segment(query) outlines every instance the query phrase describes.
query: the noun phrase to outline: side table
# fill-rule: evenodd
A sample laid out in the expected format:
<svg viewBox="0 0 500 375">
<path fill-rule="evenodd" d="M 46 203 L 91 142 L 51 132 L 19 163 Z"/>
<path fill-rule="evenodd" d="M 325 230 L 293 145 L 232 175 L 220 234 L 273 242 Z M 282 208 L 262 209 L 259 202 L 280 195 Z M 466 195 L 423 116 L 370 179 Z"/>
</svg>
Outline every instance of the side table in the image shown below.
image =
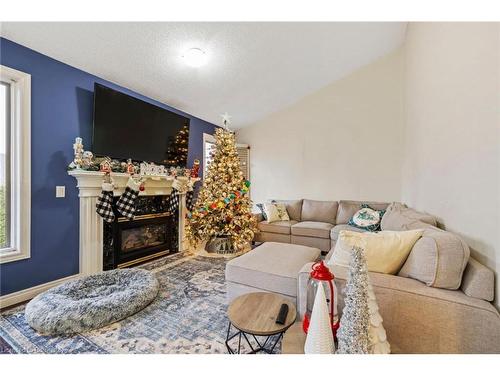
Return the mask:
<svg viewBox="0 0 500 375">
<path fill-rule="evenodd" d="M 292 302 L 277 294 L 262 292 L 244 294 L 235 299 L 230 305 L 228 309 L 229 324 L 226 339 L 226 346 L 230 354 L 240 353 L 242 346 L 242 337 L 250 348 L 249 354 L 261 352 L 272 354 L 288 328 L 295 322 L 296 316 L 296 308 Z M 276 318 L 283 303 L 287 304 L 289 309 L 285 324 L 281 325 L 275 322 Z M 238 345 L 236 349 L 231 348 L 230 341 L 238 337 Z M 233 326 L 236 330 L 236 333 L 230 333 Z M 253 345 L 250 341 L 250 336 L 255 341 Z M 260 342 L 257 336 L 260 336 Z"/>
</svg>

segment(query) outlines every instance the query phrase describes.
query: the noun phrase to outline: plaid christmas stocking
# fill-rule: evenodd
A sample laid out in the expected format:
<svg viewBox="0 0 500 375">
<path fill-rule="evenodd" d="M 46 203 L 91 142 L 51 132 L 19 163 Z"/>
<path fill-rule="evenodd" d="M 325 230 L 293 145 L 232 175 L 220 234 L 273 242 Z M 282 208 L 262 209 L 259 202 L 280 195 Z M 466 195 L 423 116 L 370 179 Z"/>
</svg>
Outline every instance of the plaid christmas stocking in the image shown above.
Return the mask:
<svg viewBox="0 0 500 375">
<path fill-rule="evenodd" d="M 115 218 L 112 205 L 113 205 L 113 192 L 114 188 L 112 183 L 108 183 L 104 182 L 102 185 L 102 189 L 101 196 L 98 197 L 96 205 L 96 211 L 103 219 L 105 221 L 109 223 L 113 222 Z"/>
<path fill-rule="evenodd" d="M 186 207 L 189 212 L 190 212 L 193 210 L 195 202 L 193 198 L 194 198 L 194 192 L 193 190 L 186 192 Z"/>
<path fill-rule="evenodd" d="M 174 188 L 173 187 L 171 194 L 169 195 L 168 202 L 168 207 L 167 205 L 168 210 L 172 215 L 176 213 L 179 207 L 179 198 L 178 191 Z"/>
<path fill-rule="evenodd" d="M 116 208 L 119 213 L 130 220 L 133 219 L 135 211 L 135 206 L 136 202 L 139 192 L 140 183 L 136 182 L 131 178 L 128 179 L 127 185 L 124 192 L 117 201 Z"/>
</svg>

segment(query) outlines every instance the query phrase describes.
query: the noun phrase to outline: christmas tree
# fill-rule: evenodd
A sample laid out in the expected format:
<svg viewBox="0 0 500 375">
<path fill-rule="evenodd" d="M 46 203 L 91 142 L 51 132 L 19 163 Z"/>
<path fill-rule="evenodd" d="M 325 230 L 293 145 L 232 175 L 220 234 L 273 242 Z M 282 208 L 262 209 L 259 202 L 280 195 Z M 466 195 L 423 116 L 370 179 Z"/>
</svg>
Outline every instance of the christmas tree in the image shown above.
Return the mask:
<svg viewBox="0 0 500 375">
<path fill-rule="evenodd" d="M 188 124 L 184 124 L 184 125 L 177 133 L 174 137 L 170 137 L 165 159 L 163 162 L 167 167 L 172 167 L 184 166 L 187 161 L 187 157 L 189 134 L 189 128 Z"/>
<path fill-rule="evenodd" d="M 227 129 L 218 128 L 215 133 L 216 145 L 212 161 L 209 165 L 193 211 L 188 217 L 186 231 L 186 235 L 192 246 L 196 246 L 199 242 L 213 239 L 217 237 L 229 237 L 233 247 L 238 250 L 243 249 L 253 238 L 256 228 L 256 221 L 251 212 L 251 203 L 248 193 L 250 183 L 244 179 L 240 166 L 235 143 L 235 135 Z"/>
<path fill-rule="evenodd" d="M 390 354 L 390 345 L 387 339 L 386 331 L 382 324 L 383 320 L 380 314 L 375 294 L 372 286 L 370 281 L 368 284 L 368 300 L 370 320 L 370 325 L 369 329 L 370 341 L 369 352 L 372 354 Z"/>
<path fill-rule="evenodd" d="M 349 267 L 349 276 L 345 290 L 345 305 L 340 323 L 340 327 L 337 334 L 338 340 L 338 354 L 365 354 L 369 353 L 370 343 L 369 326 L 370 328 L 370 317 L 368 301 L 369 293 L 369 284 L 367 267 L 363 249 L 354 245 L 352 251 L 352 255 Z"/>
</svg>

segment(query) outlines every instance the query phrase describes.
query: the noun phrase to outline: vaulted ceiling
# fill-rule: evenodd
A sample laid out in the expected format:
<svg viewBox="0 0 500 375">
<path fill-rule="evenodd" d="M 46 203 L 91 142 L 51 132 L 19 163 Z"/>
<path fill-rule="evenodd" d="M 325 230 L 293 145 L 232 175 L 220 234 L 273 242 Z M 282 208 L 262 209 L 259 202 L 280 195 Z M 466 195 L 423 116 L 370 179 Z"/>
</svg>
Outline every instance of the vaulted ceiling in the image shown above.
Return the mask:
<svg viewBox="0 0 500 375">
<path fill-rule="evenodd" d="M 155 99 L 213 123 L 220 124 L 220 114 L 227 111 L 233 116 L 233 128 L 247 126 L 352 72 L 398 47 L 403 42 L 406 23 L 179 23 L 169 22 L 147 23 L 125 22 L 121 23 L 2 23 L 0 29 L 2 36 L 66 63 Z M 196 68 L 186 65 L 181 56 L 185 50 L 196 46 L 206 52 L 208 60 L 204 66 Z"/>
</svg>

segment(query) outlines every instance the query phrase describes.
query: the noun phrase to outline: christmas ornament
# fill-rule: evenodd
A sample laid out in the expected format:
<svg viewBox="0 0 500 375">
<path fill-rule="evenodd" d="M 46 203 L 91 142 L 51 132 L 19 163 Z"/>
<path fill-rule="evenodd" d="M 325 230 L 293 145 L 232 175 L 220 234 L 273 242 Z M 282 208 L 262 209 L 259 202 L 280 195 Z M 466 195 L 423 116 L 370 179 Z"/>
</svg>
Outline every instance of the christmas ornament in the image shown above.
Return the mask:
<svg viewBox="0 0 500 375">
<path fill-rule="evenodd" d="M 131 175 L 135 174 L 135 166 L 133 164 L 131 159 L 128 159 L 126 165 L 126 169 L 127 173 Z"/>
<path fill-rule="evenodd" d="M 335 351 L 334 339 L 332 331 L 330 314 L 324 287 L 325 284 L 319 284 L 314 300 L 314 306 L 312 310 L 308 332 L 306 338 L 304 349 L 304 354 L 333 354 Z"/>
<path fill-rule="evenodd" d="M 337 336 L 338 340 L 338 353 L 345 354 L 365 354 L 369 353 L 370 340 L 369 331 L 370 320 L 368 302 L 368 274 L 366 262 L 363 249 L 354 245 L 352 249 L 352 254 L 350 263 L 348 280 L 345 289 L 345 296 L 344 300 L 345 304 Z"/>
<path fill-rule="evenodd" d="M 106 173 L 111 173 L 112 170 L 111 165 L 111 159 L 109 158 L 104 158 L 104 159 L 100 164 L 100 171 Z"/>
<path fill-rule="evenodd" d="M 311 316 L 315 303 L 315 297 L 317 294 L 317 289 L 322 285 L 327 292 L 326 304 L 327 303 L 329 312 L 331 329 L 335 336 L 339 325 L 338 321 L 337 302 L 337 291 L 334 282 L 334 276 L 331 272 L 328 267 L 327 268 L 322 260 L 312 265 L 311 269 L 310 278 L 308 282 L 307 293 L 307 303 L 306 312 L 303 319 L 303 328 L 304 332 L 308 333 Z"/>
</svg>

